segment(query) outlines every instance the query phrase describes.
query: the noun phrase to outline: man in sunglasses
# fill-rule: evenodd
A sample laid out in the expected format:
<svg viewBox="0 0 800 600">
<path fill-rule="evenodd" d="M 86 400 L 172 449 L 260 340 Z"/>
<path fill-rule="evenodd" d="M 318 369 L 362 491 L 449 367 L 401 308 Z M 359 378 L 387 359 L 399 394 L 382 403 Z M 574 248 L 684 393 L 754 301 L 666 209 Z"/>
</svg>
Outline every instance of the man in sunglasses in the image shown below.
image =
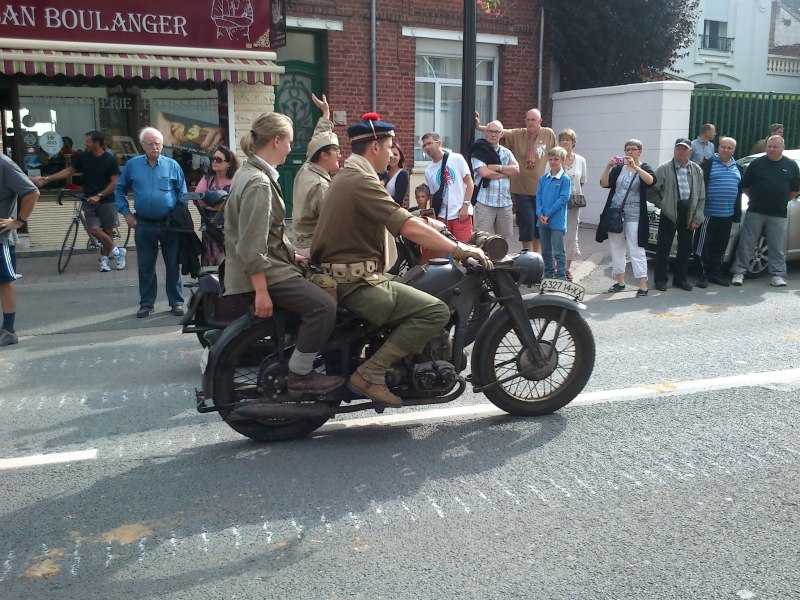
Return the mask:
<svg viewBox="0 0 800 600">
<path fill-rule="evenodd" d="M 322 203 L 333 176 L 339 169 L 340 150 L 338 137 L 333 131 L 333 123 L 330 118 L 330 108 L 326 97 L 323 93 L 321 100 L 312 93 L 312 100 L 322 113 L 307 148 L 307 158 L 294 179 L 292 221 L 295 251 L 308 259 L 313 239 L 314 229 L 317 223 Z"/>
</svg>

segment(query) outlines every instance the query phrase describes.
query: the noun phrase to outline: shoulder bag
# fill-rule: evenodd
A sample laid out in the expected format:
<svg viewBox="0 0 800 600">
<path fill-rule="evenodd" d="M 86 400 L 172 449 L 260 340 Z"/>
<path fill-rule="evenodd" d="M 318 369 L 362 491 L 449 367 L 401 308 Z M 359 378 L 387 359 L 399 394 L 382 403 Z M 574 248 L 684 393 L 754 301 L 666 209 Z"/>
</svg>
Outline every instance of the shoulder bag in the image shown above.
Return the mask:
<svg viewBox="0 0 800 600">
<path fill-rule="evenodd" d="M 630 190 L 638 179 L 638 175 L 635 175 L 629 186 L 623 199 L 623 204 L 619 207 L 615 207 L 609 206 L 603 213 L 601 217 L 600 227 L 608 233 L 623 233 L 624 207 Z"/>
<path fill-rule="evenodd" d="M 435 212 L 435 217 L 438 217 L 443 201 L 443 195 L 445 190 L 446 176 L 446 168 L 447 160 L 449 156 L 449 152 L 444 152 L 440 174 L 440 184 L 438 189 L 432 196 L 432 206 Z"/>
</svg>

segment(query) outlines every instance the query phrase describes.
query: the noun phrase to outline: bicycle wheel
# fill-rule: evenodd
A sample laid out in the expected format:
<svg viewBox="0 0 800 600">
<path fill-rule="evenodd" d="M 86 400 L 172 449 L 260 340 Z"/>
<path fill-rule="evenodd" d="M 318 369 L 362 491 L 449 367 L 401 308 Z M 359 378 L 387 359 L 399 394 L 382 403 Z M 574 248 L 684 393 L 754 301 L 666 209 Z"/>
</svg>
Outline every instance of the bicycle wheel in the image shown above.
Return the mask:
<svg viewBox="0 0 800 600">
<path fill-rule="evenodd" d="M 78 231 L 79 220 L 77 218 L 72 220 L 64 239 L 59 255 L 58 264 L 58 271 L 60 274 L 64 272 L 70 260 L 74 250 Z"/>
</svg>

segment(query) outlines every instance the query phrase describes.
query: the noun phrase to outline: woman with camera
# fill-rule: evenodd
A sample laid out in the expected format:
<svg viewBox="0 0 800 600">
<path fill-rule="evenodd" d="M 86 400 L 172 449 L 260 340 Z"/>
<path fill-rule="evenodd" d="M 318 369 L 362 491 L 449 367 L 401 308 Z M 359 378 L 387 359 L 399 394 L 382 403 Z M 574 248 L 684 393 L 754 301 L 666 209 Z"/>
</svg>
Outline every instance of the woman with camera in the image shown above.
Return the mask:
<svg viewBox="0 0 800 600">
<path fill-rule="evenodd" d="M 648 240 L 649 226 L 646 197 L 646 188 L 653 185 L 656 180 L 654 170 L 646 163 L 641 162 L 642 142 L 636 139 L 630 139 L 624 145 L 625 156 L 613 156 L 606 164 L 600 180 L 601 187 L 610 189 L 606 203 L 601 215 L 596 237 L 598 243 L 608 239 L 610 244 L 612 263 L 612 272 L 615 282 L 607 292 L 614 293 L 625 290 L 626 249 L 630 257 L 634 277 L 638 280 L 638 290 L 635 297 L 644 297 L 648 295 L 647 280 L 647 262 L 644 248 Z"/>
</svg>

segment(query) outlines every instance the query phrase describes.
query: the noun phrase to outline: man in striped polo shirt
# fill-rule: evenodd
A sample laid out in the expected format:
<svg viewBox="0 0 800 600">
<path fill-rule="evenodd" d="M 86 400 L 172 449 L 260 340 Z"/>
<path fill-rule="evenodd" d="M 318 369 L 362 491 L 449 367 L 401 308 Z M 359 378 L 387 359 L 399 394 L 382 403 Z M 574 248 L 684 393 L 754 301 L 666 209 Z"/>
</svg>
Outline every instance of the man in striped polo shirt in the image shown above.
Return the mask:
<svg viewBox="0 0 800 600">
<path fill-rule="evenodd" d="M 709 282 L 728 287 L 731 281 L 721 276 L 721 265 L 729 240 L 732 223 L 741 221 L 741 200 L 742 190 L 741 185 L 743 170 L 733 158 L 737 143 L 732 137 L 722 137 L 719 141 L 718 152 L 706 159 L 701 163 L 706 189 L 706 200 L 704 210 L 705 217 L 699 231 L 696 255 L 700 257 L 698 287 L 705 288 Z"/>
</svg>

